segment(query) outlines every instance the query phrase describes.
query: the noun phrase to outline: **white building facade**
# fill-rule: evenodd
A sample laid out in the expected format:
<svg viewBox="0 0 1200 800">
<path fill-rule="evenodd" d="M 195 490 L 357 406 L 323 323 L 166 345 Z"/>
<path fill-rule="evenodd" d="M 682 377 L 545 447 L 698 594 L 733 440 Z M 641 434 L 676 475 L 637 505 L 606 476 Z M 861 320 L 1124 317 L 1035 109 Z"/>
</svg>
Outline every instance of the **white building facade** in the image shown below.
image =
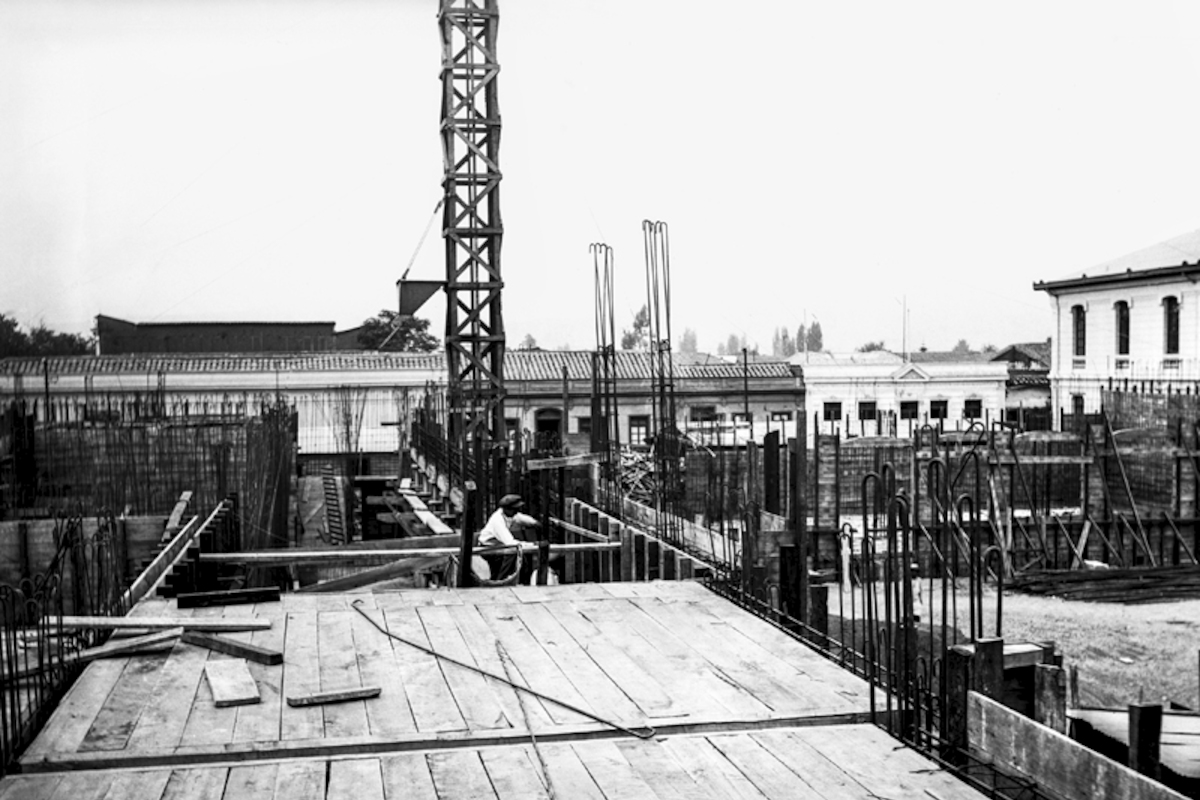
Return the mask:
<svg viewBox="0 0 1200 800">
<path fill-rule="evenodd" d="M 1008 367 L 1005 363 L 980 360 L 947 361 L 915 363 L 888 351 L 839 355 L 823 353 L 797 357 L 802 367 L 811 429 L 815 423 L 823 434 L 836 432 L 843 436 L 907 436 L 926 424 L 944 431 L 968 429 L 975 422 L 986 425 L 992 421 L 1004 419 Z"/>
<path fill-rule="evenodd" d="M 1200 230 L 1064 279 L 1037 283 L 1033 287 L 1050 295 L 1054 317 L 1050 377 L 1053 408 L 1067 414 L 1094 413 L 1100 409 L 1102 389 L 1152 392 L 1195 390 L 1200 372 Z"/>
</svg>

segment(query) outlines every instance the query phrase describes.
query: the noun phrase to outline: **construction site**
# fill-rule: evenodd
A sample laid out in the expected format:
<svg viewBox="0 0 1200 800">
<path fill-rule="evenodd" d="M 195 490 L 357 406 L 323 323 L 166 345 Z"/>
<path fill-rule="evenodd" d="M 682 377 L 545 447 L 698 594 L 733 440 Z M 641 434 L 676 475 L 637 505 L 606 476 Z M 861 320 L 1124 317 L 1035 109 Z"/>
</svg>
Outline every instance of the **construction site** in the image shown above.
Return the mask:
<svg viewBox="0 0 1200 800">
<path fill-rule="evenodd" d="M 765 359 L 706 360 L 679 352 L 673 322 L 670 224 L 644 220 L 642 271 L 627 278 L 645 286 L 647 346 L 631 353 L 618 343 L 613 247 L 598 241 L 584 247 L 593 287 L 595 346 L 581 353 L 509 353 L 502 309 L 498 0 L 440 0 L 444 280 L 397 282 L 401 320 L 445 295 L 444 353 L 128 354 L 0 359 L 0 800 L 11 798 L 663 798 L 1129 798 L 1200 798 L 1200 682 L 1111 708 L 1087 704 L 1089 677 L 1055 641 L 1005 638 L 1005 601 L 1016 593 L 1073 603 L 1136 604 L 1200 599 L 1200 381 L 1106 379 L 1068 412 L 1007 415 L 969 394 L 958 420 L 941 414 L 887 427 L 871 399 L 853 424 L 839 403 L 809 404 L 805 365 Z M 520 508 L 514 543 L 478 538 L 503 507 Z M 1197 652 L 1193 619 L 1177 644 L 1193 671 Z"/>
</svg>

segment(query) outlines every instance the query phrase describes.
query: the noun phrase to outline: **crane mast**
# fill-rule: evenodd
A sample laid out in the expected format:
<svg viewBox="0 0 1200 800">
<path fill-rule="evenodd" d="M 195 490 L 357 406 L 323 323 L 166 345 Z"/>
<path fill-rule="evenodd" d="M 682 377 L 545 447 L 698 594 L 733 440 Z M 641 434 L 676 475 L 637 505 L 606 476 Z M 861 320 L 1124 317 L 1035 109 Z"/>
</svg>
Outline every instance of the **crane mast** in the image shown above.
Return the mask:
<svg viewBox="0 0 1200 800">
<path fill-rule="evenodd" d="M 498 102 L 496 44 L 499 15 L 497 0 L 440 0 L 439 18 L 442 40 L 442 107 L 441 130 L 444 166 L 443 235 L 445 246 L 447 308 L 445 336 L 452 424 L 464 442 L 501 442 L 505 440 L 504 393 L 504 358 L 506 341 L 501 308 L 501 239 L 499 144 L 501 124 Z"/>
</svg>

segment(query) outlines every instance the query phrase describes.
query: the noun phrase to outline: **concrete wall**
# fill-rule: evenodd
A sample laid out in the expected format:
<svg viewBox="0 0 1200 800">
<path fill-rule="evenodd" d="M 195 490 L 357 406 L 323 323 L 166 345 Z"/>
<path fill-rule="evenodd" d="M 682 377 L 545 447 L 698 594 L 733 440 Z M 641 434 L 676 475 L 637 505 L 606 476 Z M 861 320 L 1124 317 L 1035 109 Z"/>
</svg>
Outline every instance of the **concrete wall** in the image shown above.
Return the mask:
<svg viewBox="0 0 1200 800">
<path fill-rule="evenodd" d="M 16 585 L 22 578 L 41 574 L 50 565 L 57 548 L 54 533 L 56 524 L 55 520 L 0 521 L 0 584 Z M 118 530 L 122 536 L 126 554 L 126 579 L 133 579 L 141 570 L 144 562 L 153 558 L 165 527 L 166 517 L 151 516 L 147 517 L 130 517 L 118 521 Z M 96 529 L 95 517 L 84 521 L 84 535 L 93 535 Z"/>
</svg>

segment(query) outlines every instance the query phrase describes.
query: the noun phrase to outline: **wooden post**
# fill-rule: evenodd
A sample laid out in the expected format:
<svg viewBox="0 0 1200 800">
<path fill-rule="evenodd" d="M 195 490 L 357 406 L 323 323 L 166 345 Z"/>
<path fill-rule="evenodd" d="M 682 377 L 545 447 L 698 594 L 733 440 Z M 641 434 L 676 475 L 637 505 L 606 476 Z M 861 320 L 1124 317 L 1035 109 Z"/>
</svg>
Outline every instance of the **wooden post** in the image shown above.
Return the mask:
<svg viewBox="0 0 1200 800">
<path fill-rule="evenodd" d="M 694 577 L 694 560 L 688 556 L 681 556 L 678 565 L 678 578 L 681 580 L 692 580 Z"/>
<path fill-rule="evenodd" d="M 1129 767 L 1158 781 L 1160 775 L 1160 747 L 1163 709 L 1160 704 L 1138 704 L 1129 704 Z"/>
<path fill-rule="evenodd" d="M 577 558 L 576 554 L 568 553 L 562 555 L 562 563 L 564 583 L 569 584 L 573 584 L 578 582 Z M 564 543 L 572 543 L 576 535 L 568 531 L 564 531 L 563 535 Z"/>
<path fill-rule="evenodd" d="M 662 547 L 662 574 L 661 576 L 663 580 L 677 580 L 677 552 L 674 548 L 668 547 Z"/>
<path fill-rule="evenodd" d="M 959 765 L 966 764 L 969 744 L 968 735 L 968 692 L 972 685 L 971 670 L 973 655 L 971 647 L 963 645 L 954 645 L 947 650 L 945 656 L 945 665 L 947 680 L 947 694 L 946 729 L 941 757 L 949 763 Z"/>
<path fill-rule="evenodd" d="M 461 519 L 461 539 L 459 559 L 459 571 L 457 584 L 458 588 L 468 588 L 474 585 L 472 577 L 471 567 L 473 552 L 473 544 L 475 532 L 472 528 L 472 523 L 476 517 L 475 506 L 477 499 L 474 481 L 467 481 L 464 487 L 463 496 L 464 512 Z"/>
<path fill-rule="evenodd" d="M 648 538 L 646 543 L 647 565 L 647 569 L 646 580 L 653 580 L 662 578 L 661 569 L 661 553 L 662 547 L 658 540 L 654 538 Z"/>
<path fill-rule="evenodd" d="M 814 644 L 821 649 L 827 648 L 828 622 L 828 584 L 818 584 L 810 586 L 810 601 L 808 611 L 809 617 L 808 622 L 814 633 Z"/>
<path fill-rule="evenodd" d="M 634 581 L 646 581 L 646 534 L 638 533 L 634 533 Z"/>
<path fill-rule="evenodd" d="M 976 641 L 972 670 L 972 689 L 994 700 L 1001 701 L 1003 694 L 1003 680 L 1004 658 L 1002 638 L 981 638 Z"/>
<path fill-rule="evenodd" d="M 619 532 L 621 545 L 620 558 L 620 581 L 630 581 L 634 580 L 635 573 L 634 562 L 634 535 L 630 530 L 621 526 Z"/>
<path fill-rule="evenodd" d="M 1062 667 L 1048 664 L 1039 664 L 1034 666 L 1034 720 L 1060 733 L 1067 734 L 1066 702 L 1067 698 L 1065 673 Z"/>
<path fill-rule="evenodd" d="M 549 547 L 550 543 L 548 539 L 541 539 L 538 543 L 538 564 L 536 584 L 540 586 L 546 585 L 548 577 L 549 561 Z"/>
</svg>

